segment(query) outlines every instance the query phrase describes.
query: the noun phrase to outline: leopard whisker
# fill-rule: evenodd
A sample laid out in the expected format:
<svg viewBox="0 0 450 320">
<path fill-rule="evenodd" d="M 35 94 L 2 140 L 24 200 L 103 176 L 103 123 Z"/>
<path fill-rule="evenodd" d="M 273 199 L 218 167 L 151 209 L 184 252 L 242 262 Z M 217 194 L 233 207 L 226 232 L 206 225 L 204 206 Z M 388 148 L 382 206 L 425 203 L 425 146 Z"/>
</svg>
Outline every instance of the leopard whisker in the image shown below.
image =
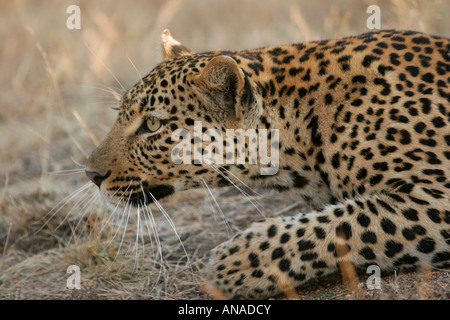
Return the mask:
<svg viewBox="0 0 450 320">
<path fill-rule="evenodd" d="M 93 186 L 94 184 L 90 182 L 89 182 L 73 192 L 60 201 L 44 216 L 39 219 L 38 222 L 43 222 L 41 221 L 46 220 L 45 223 L 33 234 L 36 234 L 42 231 L 55 216 L 57 214 L 73 199 L 80 195 L 82 193 L 84 193 L 82 197 L 83 198 L 87 195 L 89 187 Z M 68 215 L 68 213 L 66 216 L 57 228 L 67 219 Z M 78 203 L 80 200 L 76 202 Z"/>
<path fill-rule="evenodd" d="M 127 214 L 127 218 L 125 222 L 124 229 L 120 243 L 115 258 L 114 258 L 112 263 L 114 263 L 116 260 L 119 254 L 123 244 L 126 232 L 128 226 L 129 220 L 131 213 L 132 205 L 131 207 L 130 199 L 133 193 L 133 191 L 132 189 L 128 198 L 126 206 L 128 207 Z"/>
<path fill-rule="evenodd" d="M 97 83 L 93 83 L 89 84 L 81 85 L 82 89 L 83 88 L 95 89 L 110 94 L 116 99 L 115 102 L 117 102 L 117 101 L 116 97 L 119 96 L 119 92 L 121 89 L 113 86 L 109 87 L 105 85 Z"/>
<path fill-rule="evenodd" d="M 86 167 L 86 165 L 84 165 L 78 162 L 71 156 L 71 161 L 76 165 L 80 167 L 80 168 L 84 170 Z"/>
<path fill-rule="evenodd" d="M 222 166 L 218 166 L 217 168 L 225 171 L 231 175 L 236 179 L 248 189 L 250 190 L 257 195 L 263 198 L 266 198 L 267 196 L 268 195 L 261 194 L 256 191 L 246 184 L 240 179 L 230 171 L 226 169 L 226 168 Z"/>
<path fill-rule="evenodd" d="M 119 198 L 116 205 L 114 207 L 106 222 L 102 223 L 102 228 L 101 226 L 100 233 L 101 233 L 106 226 L 108 226 L 111 219 L 115 214 L 115 213 L 120 205 L 121 201 L 122 202 L 124 195 L 130 186 L 131 185 L 131 181 L 128 187 L 122 194 Z M 120 189 L 121 188 L 118 188 L 111 197 L 114 197 Z M 104 198 L 105 200 L 105 197 Z"/>
<path fill-rule="evenodd" d="M 141 207 L 139 203 L 137 205 L 137 218 L 136 235 L 135 242 L 134 246 L 132 250 L 136 252 L 135 255 L 135 263 L 133 269 L 134 272 L 137 268 L 138 263 L 139 247 L 139 242 L 140 238 L 142 242 L 142 237 L 140 237 L 139 237 L 141 229 L 141 220 L 140 222 Z M 144 247 L 143 245 L 142 254 L 144 254 Z"/>
<path fill-rule="evenodd" d="M 102 193 L 98 191 L 97 195 L 97 199 L 94 199 L 94 203 L 98 205 L 100 207 L 104 207 L 105 201 L 106 203 L 106 198 L 104 197 L 102 197 Z M 89 233 L 88 236 L 89 238 L 94 230 L 94 228 L 91 228 Z M 85 223 L 86 224 L 88 223 L 92 213 L 91 213 Z M 96 224 L 98 220 L 99 220 L 97 215 L 95 218 L 94 224 L 95 222 Z M 100 238 L 101 232 L 98 232 L 97 235 L 98 239 Z M 103 223 L 103 219 L 100 219 L 100 223 Z"/>
<path fill-rule="evenodd" d="M 146 219 L 146 225 L 150 240 L 152 250 L 153 254 L 155 254 L 153 242 L 152 237 L 152 233 L 149 228 L 148 225 L 147 215 L 149 217 L 151 216 L 153 222 L 151 225 L 155 235 L 156 233 L 157 235 L 157 231 L 155 228 L 156 225 L 155 225 L 152 213 L 150 207 L 146 205 L 142 204 L 142 202 L 140 202 L 142 206 L 145 210 L 144 212 L 144 216 Z M 141 190 L 144 197 L 144 203 L 147 203 L 147 197 L 143 189 L 142 185 L 140 185 Z"/>
<path fill-rule="evenodd" d="M 217 201 L 206 182 L 203 178 L 202 180 L 203 184 L 203 187 L 207 196 L 208 201 L 211 207 L 213 212 L 215 212 L 216 211 L 214 207 L 211 202 L 209 195 L 210 195 L 215 203 L 217 210 L 217 211 L 224 222 L 224 223 L 226 227 L 228 237 L 229 236 L 234 233 L 233 232 L 231 226 L 230 226 L 226 217 L 219 205 Z"/>
<path fill-rule="evenodd" d="M 179 235 L 173 222 L 173 221 L 165 210 L 149 190 L 148 192 L 151 197 L 153 201 L 159 209 L 169 223 L 169 224 L 172 228 L 178 240 L 187 259 L 187 263 L 194 279 L 194 273 L 190 259 L 186 249 Z"/>
<path fill-rule="evenodd" d="M 93 102 L 88 103 L 88 106 L 91 107 L 101 107 L 106 106 L 114 110 L 118 110 L 117 101 L 116 101 L 111 98 L 109 98 L 109 99 L 101 101 Z M 99 98 L 104 99 L 104 97 L 98 96 L 96 97 Z"/>
<path fill-rule="evenodd" d="M 128 223 L 131 213 L 132 205 L 131 207 L 130 199 L 133 192 L 131 191 L 129 196 L 125 205 L 125 207 L 122 213 L 122 218 L 120 224 L 117 228 L 117 230 L 115 234 L 108 244 L 107 244 L 105 248 L 108 248 L 109 246 L 115 239 L 122 226 L 123 219 L 126 215 L 127 216 L 125 224 L 123 227 L 123 231 L 120 243 L 115 256 L 112 262 L 111 262 L 106 270 L 109 270 L 116 261 L 118 257 L 123 244 L 128 225 Z"/>
<path fill-rule="evenodd" d="M 86 47 L 90 52 L 97 60 L 105 69 L 114 79 L 119 85 L 123 91 L 124 93 L 126 90 L 122 84 L 114 74 L 101 60 L 93 51 L 88 45 L 86 41 L 84 41 L 84 43 Z"/>
<path fill-rule="evenodd" d="M 251 198 L 247 193 L 238 186 L 226 175 L 222 172 L 216 167 L 212 164 L 210 166 L 224 178 L 231 183 L 234 187 L 238 189 L 238 191 L 246 197 L 246 198 L 255 208 L 264 218 L 266 217 L 264 213 L 259 209 L 257 205 L 255 205 L 254 200 L 262 209 L 262 206 L 259 202 L 252 199 Z"/>
<path fill-rule="evenodd" d="M 114 223 L 114 227 L 115 225 L 119 229 L 122 224 L 123 220 L 128 207 L 130 205 L 129 200 L 130 199 L 126 198 L 125 194 L 130 186 L 132 185 L 130 184 L 127 189 L 121 196 L 120 198 L 121 202 L 123 202 L 121 206 L 120 207 L 121 210 L 118 211 L 117 217 Z"/>
<path fill-rule="evenodd" d="M 119 232 L 123 222 L 123 220 L 126 214 L 127 210 L 130 205 L 129 199 L 131 196 L 131 192 L 130 195 L 124 207 L 123 206 L 122 214 L 119 214 L 118 221 L 120 217 L 120 221 L 118 225 L 116 221 L 115 225 L 117 229 L 115 233 L 109 242 L 106 246 L 106 249 L 114 241 L 116 237 Z M 131 185 L 131 181 L 127 188 L 123 193 L 120 198 L 120 200 L 117 205 L 116 208 L 118 208 L 120 203 L 124 198 L 124 196 L 127 191 Z"/>
<path fill-rule="evenodd" d="M 85 169 L 81 168 L 79 169 L 74 169 L 62 170 L 56 171 L 46 172 L 46 174 L 51 175 L 56 175 L 63 176 L 72 175 L 82 173 L 86 172 L 85 171 Z"/>
<path fill-rule="evenodd" d="M 123 191 L 109 217 L 104 225 L 107 226 L 110 220 L 114 217 L 116 212 L 118 208 L 122 209 L 122 214 L 119 213 L 117 219 L 114 223 L 113 225 L 117 228 L 117 230 L 119 229 L 122 223 L 122 221 L 124 217 L 123 213 L 124 213 L 126 209 L 126 205 L 121 206 L 121 203 L 124 199 L 124 197 L 131 185 L 131 181 L 124 192 Z M 114 194 L 113 197 L 120 189 L 119 187 Z M 116 233 L 114 236 L 116 235 L 118 231 L 116 231 Z M 120 212 L 120 211 L 121 210 L 117 211 Z M 103 229 L 104 228 L 100 229 L 103 230 Z"/>
<path fill-rule="evenodd" d="M 143 217 L 144 217 L 142 205 L 141 206 L 141 210 L 139 213 L 139 218 L 141 222 L 140 225 L 140 239 L 142 246 L 142 259 L 146 258 L 145 257 L 146 252 L 145 249 L 145 229 L 144 222 L 145 222 Z M 142 214 L 142 218 L 141 216 Z"/>
<path fill-rule="evenodd" d="M 158 283 L 162 276 L 163 271 L 163 267 L 165 263 L 162 251 L 162 247 L 158 231 L 156 227 L 156 224 L 150 206 L 145 206 L 143 207 L 147 213 L 146 217 L 147 217 L 152 220 L 151 221 L 151 227 L 153 231 L 153 235 L 157 244 L 158 253 L 160 258 L 160 266 L 158 274 L 158 276 L 155 282 L 155 286 L 153 287 L 152 291 L 157 288 L 156 284 Z M 147 229 L 149 232 L 150 240 L 151 236 L 150 231 L 147 223 Z M 152 244 L 152 251 L 153 249 L 153 242 L 151 242 Z M 156 258 L 155 260 L 154 264 L 156 264 Z M 144 197 L 145 199 L 145 194 Z"/>
<path fill-rule="evenodd" d="M 131 59 L 127 54 L 127 57 L 129 61 L 137 73 L 137 74 L 140 80 L 141 79 L 143 78 L 141 74 Z"/>
<path fill-rule="evenodd" d="M 72 216 L 72 212 L 77 208 L 80 203 L 87 203 L 86 200 L 92 198 L 93 194 L 87 190 L 86 190 L 83 195 L 79 197 L 70 210 L 66 213 L 64 218 L 63 219 L 58 225 L 55 229 L 55 231 L 59 229 L 64 223 L 65 222 Z"/>
<path fill-rule="evenodd" d="M 144 217 L 145 223 L 145 227 L 147 230 L 147 231 L 149 238 L 151 249 L 154 257 L 155 253 L 155 250 L 152 237 L 154 235 L 149 227 L 149 223 L 147 211 L 146 205 L 145 207 L 141 202 L 141 205 L 143 209 L 142 213 Z"/>
<path fill-rule="evenodd" d="M 75 227 L 75 231 L 77 230 L 80 224 L 83 219 L 93 206 L 94 205 L 96 204 L 96 199 L 97 201 L 99 196 L 98 193 L 94 193 L 85 198 L 83 202 L 84 202 L 79 211 L 79 213 L 83 213 L 79 217 L 78 222 Z"/>
<path fill-rule="evenodd" d="M 79 219 L 79 220 L 72 233 L 72 237 L 73 237 L 78 233 L 78 229 L 82 221 L 88 212 L 90 212 L 85 222 L 85 227 L 93 213 L 92 208 L 98 203 L 99 197 L 100 197 L 98 193 L 94 193 L 92 196 L 87 199 L 86 198 L 86 203 L 81 209 L 83 213 Z"/>
<path fill-rule="evenodd" d="M 72 242 L 77 234 L 77 230 L 87 211 L 87 207 L 91 205 L 91 200 L 95 198 L 95 194 L 89 194 L 88 192 L 88 194 L 79 199 L 77 202 L 66 215 L 62 222 L 57 226 L 56 230 L 63 225 L 64 221 L 68 220 L 68 224 L 71 231 L 71 235 L 69 239 L 69 243 Z M 72 222 L 71 222 L 67 219 L 72 216 L 72 212 L 76 207 L 78 210 L 78 203 L 81 203 L 79 202 L 84 203 L 82 207 L 80 208 L 80 212 L 83 211 L 85 212 L 79 217 L 77 217 L 75 222 L 73 222 L 77 225 L 74 227 Z"/>
</svg>

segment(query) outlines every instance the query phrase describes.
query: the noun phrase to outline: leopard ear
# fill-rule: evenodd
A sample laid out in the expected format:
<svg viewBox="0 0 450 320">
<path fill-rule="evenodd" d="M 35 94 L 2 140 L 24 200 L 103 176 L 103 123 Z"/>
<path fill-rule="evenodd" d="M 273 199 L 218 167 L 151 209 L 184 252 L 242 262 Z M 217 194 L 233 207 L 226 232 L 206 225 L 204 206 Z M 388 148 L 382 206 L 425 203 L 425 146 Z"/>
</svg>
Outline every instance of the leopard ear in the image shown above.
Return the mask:
<svg viewBox="0 0 450 320">
<path fill-rule="evenodd" d="M 249 81 L 240 68 L 234 59 L 229 56 L 217 56 L 212 59 L 204 68 L 195 82 L 199 92 L 208 105 L 220 109 L 220 111 L 230 114 L 234 113 L 235 119 L 238 120 L 242 119 L 244 110 L 246 108 L 246 104 L 250 102 L 249 99 L 252 95 L 252 89 Z"/>
<path fill-rule="evenodd" d="M 170 31 L 171 30 L 165 29 L 162 34 L 161 36 L 162 44 L 161 42 L 163 56 L 164 60 L 168 60 L 179 57 L 193 54 L 193 52 L 184 46 L 179 42 L 172 37 Z"/>
</svg>

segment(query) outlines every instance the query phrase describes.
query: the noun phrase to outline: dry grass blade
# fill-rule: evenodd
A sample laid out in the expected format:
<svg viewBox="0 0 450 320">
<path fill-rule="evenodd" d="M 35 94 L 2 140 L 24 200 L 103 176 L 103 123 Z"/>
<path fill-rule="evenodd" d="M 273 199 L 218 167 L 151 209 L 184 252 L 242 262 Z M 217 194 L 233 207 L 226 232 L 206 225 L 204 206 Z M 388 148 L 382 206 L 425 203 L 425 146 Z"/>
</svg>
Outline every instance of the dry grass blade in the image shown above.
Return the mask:
<svg viewBox="0 0 450 320">
<path fill-rule="evenodd" d="M 54 89 L 54 93 L 57 99 L 57 104 L 61 113 L 65 125 L 65 129 L 68 135 L 72 141 L 83 155 L 87 158 L 88 154 L 84 150 L 79 142 L 75 138 L 71 133 L 69 129 L 69 122 L 67 118 L 67 112 L 64 100 L 63 100 L 57 78 L 53 68 L 52 68 L 48 58 L 47 53 L 42 46 L 39 40 L 36 37 L 35 41 L 36 43 L 36 47 L 40 53 L 43 60 L 45 64 L 47 73 L 50 77 L 53 89 Z M 29 35 L 35 36 L 34 30 L 29 26 L 25 26 L 26 30 L 31 34 Z"/>
<path fill-rule="evenodd" d="M 8 186 L 9 180 L 9 175 L 7 172 L 5 175 L 5 179 L 1 195 L 0 200 L 0 209 L 2 205 L 5 198 L 6 192 Z"/>
<path fill-rule="evenodd" d="M 0 262 L 0 271 L 1 271 L 3 266 L 3 262 L 5 259 L 6 254 L 7 250 L 8 243 L 11 231 L 12 223 L 10 223 L 9 226 L 8 230 L 7 235 L 3 249 L 2 258 Z"/>
<path fill-rule="evenodd" d="M 36 41 L 36 46 L 42 57 L 44 61 L 46 66 L 46 70 L 50 77 L 52 85 L 58 102 L 58 106 L 60 109 L 60 111 L 66 124 L 68 124 L 67 115 L 67 111 L 65 105 L 63 98 L 62 100 L 61 91 L 55 73 L 49 62 L 46 51 L 43 48 L 41 44 L 37 39 Z M 31 29 L 31 28 L 27 26 L 27 30 Z M 31 35 L 35 33 L 30 31 Z"/>
<path fill-rule="evenodd" d="M 72 111 L 73 113 L 73 114 L 77 120 L 82 126 L 86 131 L 95 147 L 97 147 L 99 144 L 98 140 L 97 140 L 92 132 L 88 127 L 84 121 L 83 121 L 81 117 L 76 111 Z"/>
<path fill-rule="evenodd" d="M 290 10 L 291 14 L 291 19 L 295 24 L 298 28 L 303 37 L 301 41 L 309 41 L 314 40 L 314 37 L 308 24 L 304 18 L 300 10 L 297 5 L 292 5 Z"/>
</svg>

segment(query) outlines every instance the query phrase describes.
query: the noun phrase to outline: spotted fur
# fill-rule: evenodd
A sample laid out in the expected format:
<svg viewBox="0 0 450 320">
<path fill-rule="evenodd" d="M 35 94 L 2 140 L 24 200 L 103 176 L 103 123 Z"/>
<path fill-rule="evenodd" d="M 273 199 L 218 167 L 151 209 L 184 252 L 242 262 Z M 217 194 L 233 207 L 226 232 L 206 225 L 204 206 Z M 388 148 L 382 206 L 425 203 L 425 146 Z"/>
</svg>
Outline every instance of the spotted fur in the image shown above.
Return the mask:
<svg viewBox="0 0 450 320">
<path fill-rule="evenodd" d="M 173 164 L 170 156 L 175 143 L 169 137 L 178 127 L 193 130 L 194 121 L 202 121 L 205 128 L 228 129 L 279 129 L 280 133 L 280 165 L 278 174 L 262 176 L 256 164 L 225 165 L 222 173 L 254 187 L 272 189 L 289 194 L 314 209 L 305 215 L 268 219 L 255 223 L 247 230 L 216 248 L 206 269 L 208 283 L 231 298 L 264 298 L 280 293 L 285 282 L 297 288 L 310 279 L 337 271 L 339 261 L 351 261 L 357 268 L 376 263 L 385 270 L 428 264 L 437 267 L 448 267 L 450 257 L 450 39 L 409 31 L 381 31 L 335 40 L 319 41 L 249 50 L 193 53 L 165 32 L 163 36 L 164 60 L 123 96 L 117 120 L 108 136 L 89 158 L 86 168 L 88 175 L 113 202 L 120 202 L 120 197 L 128 198 L 135 204 L 145 204 L 180 191 L 201 187 L 203 180 L 212 187 L 226 185 L 229 181 L 207 164 Z M 336 255 L 336 245 L 348 246 L 348 253 L 342 257 Z M 155 132 L 148 128 L 148 119 L 161 125 Z"/>
</svg>

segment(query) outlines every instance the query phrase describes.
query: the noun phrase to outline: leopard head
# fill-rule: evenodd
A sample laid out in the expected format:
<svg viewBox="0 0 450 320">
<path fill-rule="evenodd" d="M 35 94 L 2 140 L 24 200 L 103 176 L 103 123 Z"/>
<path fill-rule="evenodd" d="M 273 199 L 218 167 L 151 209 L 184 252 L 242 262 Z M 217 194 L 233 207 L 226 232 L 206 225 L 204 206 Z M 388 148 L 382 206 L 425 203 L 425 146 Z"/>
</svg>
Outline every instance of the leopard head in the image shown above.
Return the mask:
<svg viewBox="0 0 450 320">
<path fill-rule="evenodd" d="M 212 188 L 228 184 L 227 172 L 231 172 L 238 177 L 244 170 L 242 164 L 237 170 L 234 165 L 222 166 L 222 171 L 216 166 L 195 160 L 195 153 L 204 153 L 209 142 L 199 141 L 195 133 L 206 134 L 210 129 L 223 134 L 228 129 L 243 129 L 256 128 L 263 110 L 261 97 L 256 86 L 243 71 L 233 57 L 220 52 L 201 54 L 195 54 L 172 38 L 169 31 L 165 30 L 162 35 L 162 45 L 164 60 L 127 92 L 122 97 L 117 118 L 110 132 L 104 140 L 92 153 L 88 159 L 85 172 L 89 178 L 113 204 L 125 203 L 124 199 L 136 206 L 153 202 L 179 191 L 202 187 L 203 182 Z M 189 161 L 179 161 L 180 153 L 189 157 Z"/>
</svg>

